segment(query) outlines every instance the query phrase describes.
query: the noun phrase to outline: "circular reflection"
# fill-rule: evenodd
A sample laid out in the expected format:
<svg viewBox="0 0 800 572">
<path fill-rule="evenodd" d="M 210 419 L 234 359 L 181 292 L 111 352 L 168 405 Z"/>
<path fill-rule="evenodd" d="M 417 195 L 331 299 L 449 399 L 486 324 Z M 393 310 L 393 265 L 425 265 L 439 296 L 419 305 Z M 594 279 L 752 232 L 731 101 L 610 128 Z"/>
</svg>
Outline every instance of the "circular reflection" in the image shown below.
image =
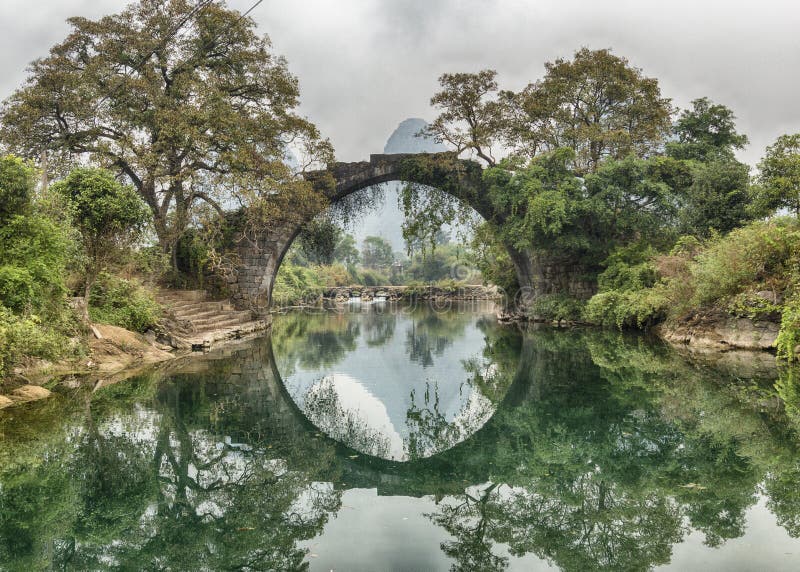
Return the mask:
<svg viewBox="0 0 800 572">
<path fill-rule="evenodd" d="M 452 447 L 476 432 L 491 418 L 512 382 L 517 366 L 518 352 L 500 352 L 519 333 L 496 324 L 493 304 L 454 306 L 444 312 L 423 304 L 414 309 L 388 304 L 362 304 L 337 313 L 295 313 L 275 317 L 272 338 L 276 364 L 287 391 L 304 415 L 326 435 L 361 453 L 389 460 L 403 461 L 428 457 Z"/>
</svg>

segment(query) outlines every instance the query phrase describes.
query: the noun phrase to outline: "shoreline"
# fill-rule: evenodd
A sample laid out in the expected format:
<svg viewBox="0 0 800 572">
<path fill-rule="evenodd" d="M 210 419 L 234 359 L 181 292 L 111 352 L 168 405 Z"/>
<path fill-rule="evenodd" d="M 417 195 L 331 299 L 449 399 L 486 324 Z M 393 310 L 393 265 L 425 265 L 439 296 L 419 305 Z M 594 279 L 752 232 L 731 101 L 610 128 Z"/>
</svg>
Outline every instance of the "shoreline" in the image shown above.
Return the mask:
<svg viewBox="0 0 800 572">
<path fill-rule="evenodd" d="M 185 343 L 174 332 L 166 332 L 172 346 L 159 343 L 150 337 L 113 326 L 100 324 L 96 325 L 103 338 L 88 341 L 89 355 L 83 358 L 53 363 L 35 364 L 16 372 L 3 381 L 0 396 L 0 411 L 49 397 L 53 388 L 63 383 L 75 383 L 75 378 L 80 378 L 80 384 L 94 384 L 93 392 L 102 387 L 123 381 L 139 374 L 182 361 L 188 362 L 219 350 L 269 334 L 272 328 L 272 315 L 307 310 L 330 312 L 347 306 L 346 297 L 324 298 L 325 303 L 335 303 L 335 307 L 315 306 L 285 306 L 273 308 L 268 316 L 246 332 L 222 330 L 209 332 L 201 350 Z M 775 321 L 727 317 L 714 314 L 692 317 L 675 324 L 660 324 L 648 330 L 633 330 L 640 333 L 649 333 L 687 357 L 726 367 L 733 363 L 740 367 L 755 367 L 759 369 L 777 367 L 774 348 L 778 325 Z M 520 314 L 501 311 L 496 314 L 498 322 L 505 325 L 535 324 L 555 328 L 597 328 L 602 326 L 577 321 L 532 319 Z M 444 300 L 460 303 L 471 299 L 430 289 L 434 295 L 418 298 L 431 303 Z M 358 288 L 359 293 L 367 290 L 368 296 L 359 301 L 371 305 L 386 287 Z M 485 302 L 498 299 L 487 297 L 471 298 L 472 302 Z M 353 292 L 355 288 L 343 287 L 329 290 Z M 406 298 L 396 297 L 386 302 L 405 302 Z M 404 287 L 392 287 L 395 294 L 403 291 Z M 481 287 L 487 294 L 492 289 Z"/>
</svg>

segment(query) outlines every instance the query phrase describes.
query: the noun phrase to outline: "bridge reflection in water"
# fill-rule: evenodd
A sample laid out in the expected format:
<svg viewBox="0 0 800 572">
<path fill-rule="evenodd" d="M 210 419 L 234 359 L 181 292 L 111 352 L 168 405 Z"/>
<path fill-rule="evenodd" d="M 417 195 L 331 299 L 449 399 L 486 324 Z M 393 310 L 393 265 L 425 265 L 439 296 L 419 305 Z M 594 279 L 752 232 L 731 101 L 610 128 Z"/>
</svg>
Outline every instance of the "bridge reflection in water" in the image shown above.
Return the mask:
<svg viewBox="0 0 800 572">
<path fill-rule="evenodd" d="M 303 569 L 386 569 L 527 570 L 539 568 L 645 570 L 671 561 L 678 568 L 702 558 L 708 569 L 722 569 L 732 557 L 745 568 L 792 569 L 800 557 L 800 519 L 797 403 L 781 401 L 798 394 L 796 378 L 785 373 L 773 390 L 778 371 L 735 365 L 736 378 L 720 366 L 695 365 L 650 339 L 611 332 L 540 329 L 526 332 L 500 327 L 480 313 L 363 312 L 349 314 L 289 315 L 276 319 L 273 335 L 188 364 L 185 368 L 34 405 L 10 423 L 0 416 L 0 570 L 57 567 L 68 569 Z M 385 370 L 358 370 L 359 356 L 372 363 L 376 351 L 387 357 Z M 366 399 L 372 409 L 359 409 L 349 398 Z M 392 393 L 405 378 L 407 391 Z"/>
</svg>

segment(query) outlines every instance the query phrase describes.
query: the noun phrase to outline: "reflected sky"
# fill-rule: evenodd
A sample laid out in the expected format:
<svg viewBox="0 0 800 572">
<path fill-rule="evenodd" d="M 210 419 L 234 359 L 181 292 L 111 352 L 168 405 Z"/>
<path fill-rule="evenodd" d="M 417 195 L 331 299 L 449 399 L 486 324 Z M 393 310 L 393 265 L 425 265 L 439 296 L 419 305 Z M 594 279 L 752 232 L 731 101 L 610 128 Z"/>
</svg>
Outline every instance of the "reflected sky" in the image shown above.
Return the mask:
<svg viewBox="0 0 800 572">
<path fill-rule="evenodd" d="M 476 379 L 490 380 L 498 367 L 485 352 L 487 330 L 497 330 L 491 305 L 485 305 L 477 312 L 454 309 L 437 313 L 426 305 L 414 310 L 383 304 L 364 304 L 350 307 L 344 311 L 300 318 L 295 314 L 276 317 L 276 363 L 284 384 L 292 398 L 310 421 L 327 434 L 359 452 L 397 461 L 430 456 L 462 441 L 481 427 L 495 411 L 497 394 L 486 396 Z M 312 331 L 297 328 L 291 323 L 299 319 L 316 321 Z M 338 357 L 318 361 L 306 359 L 308 354 Z"/>
</svg>

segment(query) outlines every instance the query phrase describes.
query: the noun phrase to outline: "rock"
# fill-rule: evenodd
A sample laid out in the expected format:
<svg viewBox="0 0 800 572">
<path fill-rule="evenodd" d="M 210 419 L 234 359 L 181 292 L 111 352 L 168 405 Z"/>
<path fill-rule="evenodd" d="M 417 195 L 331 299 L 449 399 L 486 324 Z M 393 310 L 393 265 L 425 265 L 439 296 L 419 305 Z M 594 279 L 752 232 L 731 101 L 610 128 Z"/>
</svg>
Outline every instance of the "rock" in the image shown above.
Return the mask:
<svg viewBox="0 0 800 572">
<path fill-rule="evenodd" d="M 755 293 L 755 296 L 764 300 L 772 304 L 778 304 L 782 302 L 782 296 L 770 290 L 763 290 Z"/>
<path fill-rule="evenodd" d="M 748 318 L 733 318 L 718 314 L 710 315 L 696 315 L 684 323 L 670 326 L 666 325 L 659 326 L 656 331 L 662 338 L 673 343 L 684 344 L 699 348 L 719 350 L 741 349 L 750 350 L 768 350 L 773 348 L 779 331 L 779 324 L 775 322 L 766 320 L 752 320 Z"/>
<path fill-rule="evenodd" d="M 0 409 L 2 409 L 10 406 L 14 404 L 14 401 L 5 396 L 0 395 Z"/>
<path fill-rule="evenodd" d="M 15 402 L 21 403 L 39 400 L 50 396 L 51 392 L 43 387 L 31 385 L 24 385 L 12 391 L 10 398 Z"/>
</svg>

